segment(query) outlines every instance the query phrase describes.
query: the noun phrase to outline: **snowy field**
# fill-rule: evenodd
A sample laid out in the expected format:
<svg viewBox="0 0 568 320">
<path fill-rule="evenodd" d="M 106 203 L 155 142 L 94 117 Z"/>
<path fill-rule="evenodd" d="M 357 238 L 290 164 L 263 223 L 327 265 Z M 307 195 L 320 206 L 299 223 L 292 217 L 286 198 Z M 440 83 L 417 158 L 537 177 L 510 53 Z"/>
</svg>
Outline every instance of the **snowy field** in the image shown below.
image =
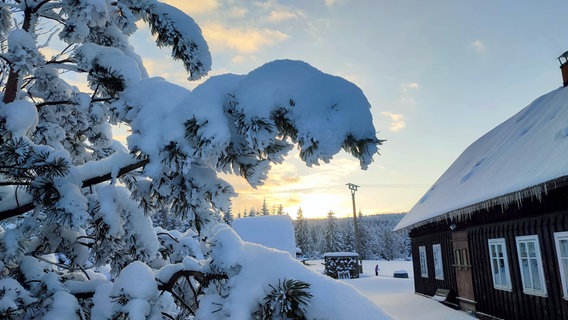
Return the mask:
<svg viewBox="0 0 568 320">
<path fill-rule="evenodd" d="M 363 263 L 363 273 L 359 279 L 343 280 L 337 280 L 347 282 L 355 287 L 380 307 L 383 311 L 394 319 L 401 320 L 413 320 L 417 319 L 432 320 L 471 320 L 475 318 L 463 312 L 452 309 L 434 300 L 413 293 L 414 291 L 412 261 L 367 261 L 366 259 Z M 324 268 L 323 264 L 323 260 L 307 260 L 310 269 L 323 273 Z M 407 279 L 393 278 L 393 271 L 403 270 L 408 272 L 409 278 Z M 377 263 L 379 266 L 379 277 L 375 276 L 374 270 Z"/>
</svg>

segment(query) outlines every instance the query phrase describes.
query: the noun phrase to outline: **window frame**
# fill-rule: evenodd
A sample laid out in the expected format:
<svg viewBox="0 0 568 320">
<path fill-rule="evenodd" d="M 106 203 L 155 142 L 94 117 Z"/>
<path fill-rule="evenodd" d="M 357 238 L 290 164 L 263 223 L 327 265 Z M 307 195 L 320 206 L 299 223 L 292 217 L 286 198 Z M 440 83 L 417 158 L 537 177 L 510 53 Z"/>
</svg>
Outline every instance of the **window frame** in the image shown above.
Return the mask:
<svg viewBox="0 0 568 320">
<path fill-rule="evenodd" d="M 489 257 L 493 282 L 493 287 L 498 290 L 512 291 L 512 286 L 508 255 L 507 250 L 505 238 L 494 238 L 492 239 L 488 239 Z M 506 284 L 498 283 L 497 279 L 501 279 L 500 271 L 496 272 L 494 263 L 496 260 L 499 265 L 501 260 L 503 261 L 503 265 L 505 276 Z M 501 246 L 502 257 L 497 256 L 493 256 L 492 252 L 492 246 Z M 499 278 L 496 277 L 499 272 Z"/>
<path fill-rule="evenodd" d="M 568 257 L 562 257 L 560 247 L 560 241 L 565 240 L 568 242 L 568 231 L 561 232 L 554 232 L 555 247 L 558 264 L 563 292 L 563 298 L 568 301 L 568 266 L 566 269 L 562 262 L 563 258 L 568 261 Z"/>
<path fill-rule="evenodd" d="M 421 276 L 424 278 L 428 278 L 428 274 L 427 257 L 426 246 L 420 246 L 418 247 L 419 251 L 419 257 Z"/>
<path fill-rule="evenodd" d="M 432 247 L 433 255 L 434 269 L 435 279 L 440 280 L 444 280 L 444 273 L 442 255 L 441 245 L 439 244 L 433 244 Z"/>
<path fill-rule="evenodd" d="M 519 236 L 515 237 L 516 240 L 517 254 L 519 265 L 519 270 L 521 274 L 523 293 L 533 295 L 547 297 L 547 290 L 546 281 L 544 273 L 542 254 L 540 248 L 539 235 L 528 235 L 526 236 Z M 527 251 L 527 265 L 529 268 L 530 279 L 526 279 L 525 273 L 523 270 L 522 244 L 526 244 L 528 246 L 529 243 L 534 243 L 535 255 L 534 257 L 530 257 Z M 532 259 L 536 260 L 536 269 L 540 281 L 542 285 L 542 289 L 534 289 L 534 282 L 533 274 L 535 270 L 532 270 L 530 262 Z M 530 287 L 528 281 L 530 280 Z"/>
</svg>

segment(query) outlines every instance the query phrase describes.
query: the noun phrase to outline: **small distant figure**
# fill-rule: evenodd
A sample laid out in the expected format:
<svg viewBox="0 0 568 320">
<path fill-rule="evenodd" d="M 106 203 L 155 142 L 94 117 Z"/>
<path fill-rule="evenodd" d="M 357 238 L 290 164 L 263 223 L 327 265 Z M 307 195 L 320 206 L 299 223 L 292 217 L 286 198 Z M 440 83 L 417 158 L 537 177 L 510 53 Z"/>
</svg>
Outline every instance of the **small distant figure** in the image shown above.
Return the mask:
<svg viewBox="0 0 568 320">
<path fill-rule="evenodd" d="M 377 263 L 375 267 L 375 275 L 378 276 L 379 271 L 379 267 Z"/>
</svg>

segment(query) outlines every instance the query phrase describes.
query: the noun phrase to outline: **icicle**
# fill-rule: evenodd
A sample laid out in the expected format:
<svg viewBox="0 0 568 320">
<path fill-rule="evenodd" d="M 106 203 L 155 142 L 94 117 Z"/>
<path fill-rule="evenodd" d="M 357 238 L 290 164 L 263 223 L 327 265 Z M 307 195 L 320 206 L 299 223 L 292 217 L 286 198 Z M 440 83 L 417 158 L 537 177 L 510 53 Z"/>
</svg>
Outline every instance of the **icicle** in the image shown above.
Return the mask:
<svg viewBox="0 0 568 320">
<path fill-rule="evenodd" d="M 553 181 L 550 181 L 513 192 L 497 197 L 483 201 L 464 207 L 444 213 L 437 216 L 417 223 L 411 226 L 411 228 L 417 228 L 431 223 L 435 223 L 456 221 L 461 222 L 472 219 L 473 214 L 484 210 L 489 212 L 491 208 L 500 206 L 502 214 L 506 212 L 511 204 L 515 203 L 520 210 L 523 206 L 523 201 L 531 198 L 536 199 L 541 203 L 543 196 L 548 195 L 549 188 L 553 190 L 559 187 L 558 178 Z"/>
</svg>

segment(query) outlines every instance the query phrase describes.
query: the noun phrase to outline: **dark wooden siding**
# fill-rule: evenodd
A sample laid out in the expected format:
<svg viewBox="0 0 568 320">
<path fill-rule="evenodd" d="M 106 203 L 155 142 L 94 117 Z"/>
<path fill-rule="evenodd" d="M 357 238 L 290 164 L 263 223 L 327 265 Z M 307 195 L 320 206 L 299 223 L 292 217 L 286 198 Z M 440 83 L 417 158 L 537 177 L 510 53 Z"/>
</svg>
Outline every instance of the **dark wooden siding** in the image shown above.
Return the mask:
<svg viewBox="0 0 568 320">
<path fill-rule="evenodd" d="M 554 239 L 554 232 L 568 231 L 568 187 L 564 186 L 550 192 L 541 199 L 524 199 L 521 206 L 513 205 L 506 208 L 496 207 L 473 214 L 468 221 L 457 221 L 458 229 L 468 231 L 468 237 L 477 311 L 479 316 L 487 315 L 503 319 L 548 319 L 553 320 L 568 319 L 568 301 L 563 298 L 561 281 Z M 515 237 L 526 235 L 538 235 L 548 296 L 542 297 L 523 293 Z M 416 292 L 432 295 L 437 285 L 433 274 L 427 279 L 420 278 L 418 245 L 426 245 L 427 249 L 429 268 L 433 267 L 431 246 L 443 234 L 445 239 L 450 239 L 446 232 L 453 221 L 444 221 L 413 229 L 410 233 L 413 248 L 415 283 Z M 505 238 L 512 285 L 512 291 L 497 290 L 493 286 L 487 240 L 494 238 Z M 453 253 L 451 246 L 443 246 L 445 255 L 450 257 Z M 455 280 L 444 284 L 455 290 Z M 443 270 L 446 274 L 447 267 L 445 262 Z"/>
<path fill-rule="evenodd" d="M 414 273 L 415 291 L 424 295 L 433 296 L 437 289 L 450 289 L 451 293 L 448 298 L 449 303 L 457 304 L 456 295 L 457 286 L 455 276 L 452 265 L 453 263 L 453 253 L 451 241 L 451 233 L 448 231 L 411 239 L 413 257 L 415 257 L 413 262 Z M 442 252 L 442 259 L 444 276 L 443 280 L 435 279 L 435 274 L 433 254 L 433 244 L 440 244 Z M 424 279 L 421 275 L 419 256 L 419 246 L 425 246 L 427 259 L 428 271 L 428 277 Z"/>
<path fill-rule="evenodd" d="M 469 239 L 471 256 L 475 258 L 473 272 L 474 285 L 477 304 L 477 311 L 504 319 L 568 319 L 568 303 L 563 297 L 553 232 L 568 231 L 566 213 L 557 213 L 534 218 L 522 219 L 496 224 L 474 227 L 469 230 Z M 543 263 L 544 274 L 547 288 L 547 298 L 523 293 L 516 243 L 516 237 L 524 235 L 538 235 Z M 488 245 L 488 240 L 494 238 L 505 238 L 512 285 L 512 291 L 499 290 L 494 288 L 492 279 Z"/>
</svg>

